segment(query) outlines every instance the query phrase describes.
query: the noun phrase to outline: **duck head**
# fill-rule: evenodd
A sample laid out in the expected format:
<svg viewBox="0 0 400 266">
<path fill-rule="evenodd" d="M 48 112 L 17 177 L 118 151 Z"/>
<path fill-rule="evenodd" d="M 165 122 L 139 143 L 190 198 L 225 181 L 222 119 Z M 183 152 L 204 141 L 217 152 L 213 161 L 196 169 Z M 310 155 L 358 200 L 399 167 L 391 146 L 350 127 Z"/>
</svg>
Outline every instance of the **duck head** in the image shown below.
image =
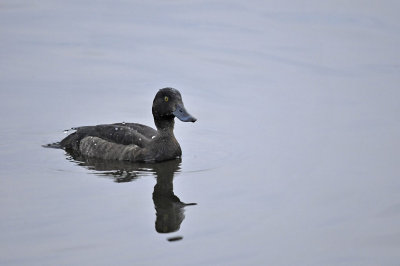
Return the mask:
<svg viewBox="0 0 400 266">
<path fill-rule="evenodd" d="M 168 121 L 172 120 L 176 117 L 184 122 L 195 122 L 197 119 L 188 113 L 184 106 L 181 95 L 179 91 L 173 88 L 164 88 L 159 90 L 156 95 L 153 102 L 152 111 L 154 119 L 156 123 L 157 128 L 162 127 L 163 121 L 167 122 Z"/>
</svg>

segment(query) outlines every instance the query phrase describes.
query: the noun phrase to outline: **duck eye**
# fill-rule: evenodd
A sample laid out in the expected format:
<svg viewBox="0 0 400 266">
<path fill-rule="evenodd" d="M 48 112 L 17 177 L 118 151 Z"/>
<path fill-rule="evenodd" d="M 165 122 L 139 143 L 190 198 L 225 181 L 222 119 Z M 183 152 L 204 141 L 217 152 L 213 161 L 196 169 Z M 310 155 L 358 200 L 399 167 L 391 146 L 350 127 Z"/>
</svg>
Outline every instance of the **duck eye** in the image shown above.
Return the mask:
<svg viewBox="0 0 400 266">
<path fill-rule="evenodd" d="M 165 102 L 168 102 L 169 99 L 166 95 L 164 98 Z"/>
</svg>

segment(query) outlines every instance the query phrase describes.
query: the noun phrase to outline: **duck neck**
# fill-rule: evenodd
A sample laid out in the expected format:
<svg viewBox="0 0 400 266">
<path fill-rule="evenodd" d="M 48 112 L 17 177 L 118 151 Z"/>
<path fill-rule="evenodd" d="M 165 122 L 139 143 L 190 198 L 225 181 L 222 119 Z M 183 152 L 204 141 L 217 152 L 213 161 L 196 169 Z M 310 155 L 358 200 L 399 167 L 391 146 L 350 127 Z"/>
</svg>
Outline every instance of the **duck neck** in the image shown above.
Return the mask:
<svg viewBox="0 0 400 266">
<path fill-rule="evenodd" d="M 155 124 L 157 129 L 160 134 L 165 135 L 173 135 L 174 125 L 174 117 L 168 117 L 158 118 L 154 117 Z"/>
</svg>

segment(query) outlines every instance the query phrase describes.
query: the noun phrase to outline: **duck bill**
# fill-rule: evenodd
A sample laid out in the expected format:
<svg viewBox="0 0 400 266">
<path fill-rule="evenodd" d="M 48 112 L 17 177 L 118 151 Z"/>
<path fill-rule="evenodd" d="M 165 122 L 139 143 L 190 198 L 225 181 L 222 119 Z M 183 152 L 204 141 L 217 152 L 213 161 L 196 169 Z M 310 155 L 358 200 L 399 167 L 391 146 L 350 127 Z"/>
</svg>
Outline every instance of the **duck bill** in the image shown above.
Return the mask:
<svg viewBox="0 0 400 266">
<path fill-rule="evenodd" d="M 178 104 L 175 111 L 173 113 L 177 118 L 184 122 L 195 122 L 197 119 L 188 113 L 183 104 Z"/>
</svg>

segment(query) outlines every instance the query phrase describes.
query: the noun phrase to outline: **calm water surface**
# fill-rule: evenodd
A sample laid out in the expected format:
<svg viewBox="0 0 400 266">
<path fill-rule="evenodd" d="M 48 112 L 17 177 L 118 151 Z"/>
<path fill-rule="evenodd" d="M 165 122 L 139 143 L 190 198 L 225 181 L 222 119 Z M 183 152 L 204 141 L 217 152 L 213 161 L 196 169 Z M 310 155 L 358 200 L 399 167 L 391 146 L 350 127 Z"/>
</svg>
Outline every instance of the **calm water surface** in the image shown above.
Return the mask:
<svg viewBox="0 0 400 266">
<path fill-rule="evenodd" d="M 74 1 L 58 2 L 46 1 L 1 1 L 0 9 L 0 265 L 398 265 L 400 245 L 400 103 L 400 29 L 399 4 L 394 1 L 353 1 L 339 4 L 335 1 L 145 1 Z M 151 165 L 116 164 L 72 158 L 62 150 L 44 149 L 41 145 L 61 140 L 66 135 L 63 130 L 76 126 L 118 122 L 137 122 L 153 126 L 151 104 L 157 90 L 168 85 L 181 91 L 186 108 L 199 120 L 193 124 L 176 122 L 175 134 L 183 150 L 182 160 Z"/>
</svg>

